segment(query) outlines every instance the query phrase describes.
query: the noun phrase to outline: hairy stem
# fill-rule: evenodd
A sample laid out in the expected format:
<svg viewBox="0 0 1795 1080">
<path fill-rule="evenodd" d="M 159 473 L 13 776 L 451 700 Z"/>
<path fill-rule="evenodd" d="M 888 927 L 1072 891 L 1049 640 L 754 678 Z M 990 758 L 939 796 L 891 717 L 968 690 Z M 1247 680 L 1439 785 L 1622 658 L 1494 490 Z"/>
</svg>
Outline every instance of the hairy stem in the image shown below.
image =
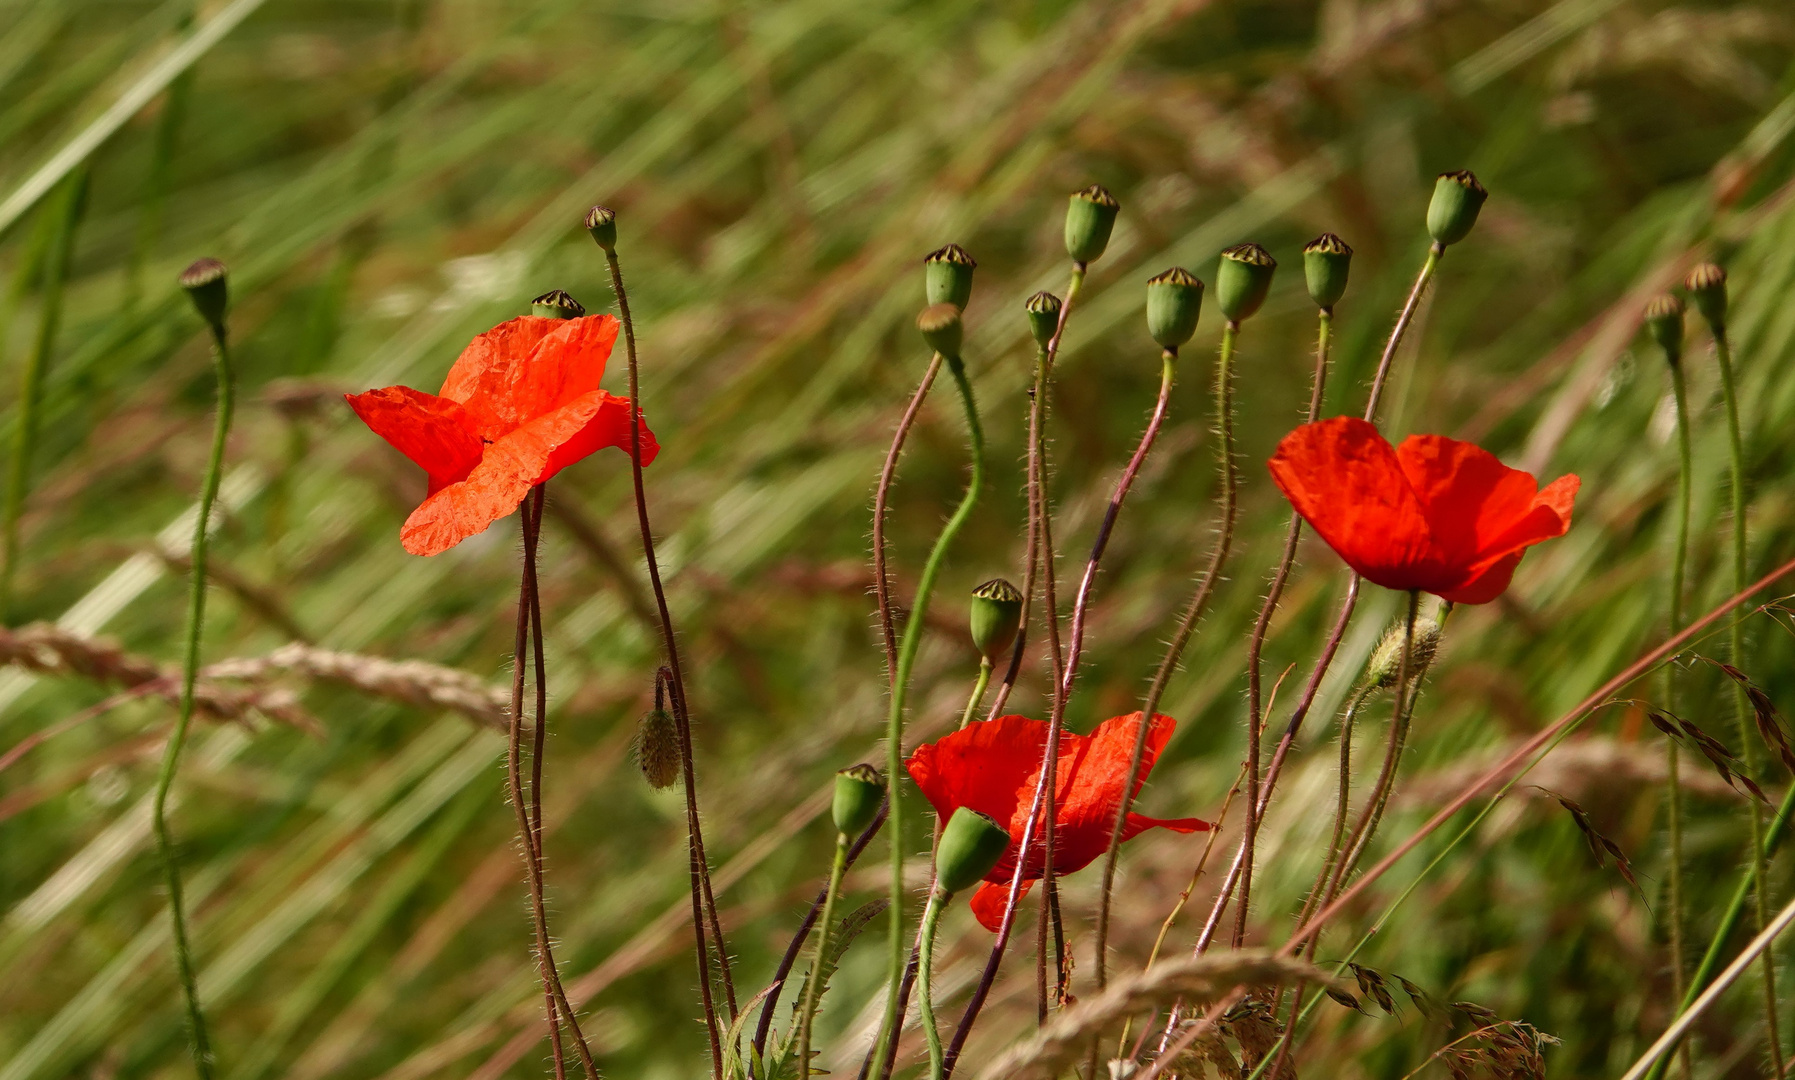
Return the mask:
<svg viewBox="0 0 1795 1080">
<path fill-rule="evenodd" d="M 824 899 L 813 964 L 798 1018 L 799 1046 L 799 1080 L 808 1080 L 812 1073 L 811 1064 L 812 1025 L 818 1002 L 820 977 L 826 959 L 835 905 L 842 877 L 846 868 L 850 839 L 845 833 L 838 833 L 828 884 L 825 888 Z"/>
<path fill-rule="evenodd" d="M 942 364 L 942 357 L 939 353 L 933 355 L 894 433 L 875 491 L 872 544 L 875 595 L 887 664 L 888 682 L 895 688 L 897 676 L 897 640 L 892 602 L 885 529 L 888 513 L 890 491 L 904 446 Z"/>
<path fill-rule="evenodd" d="M 945 1072 L 943 1047 L 936 1024 L 932 991 L 932 959 L 939 916 L 948 896 L 938 887 L 932 890 L 922 919 L 918 983 L 920 998 L 920 1018 L 928 1048 L 930 1063 L 930 1080 L 943 1080 Z"/>
<path fill-rule="evenodd" d="M 992 659 L 987 655 L 981 658 L 979 673 L 960 720 L 959 727 L 963 729 L 970 723 L 981 702 L 988 687 L 993 669 Z"/>
<path fill-rule="evenodd" d="M 1678 743 L 1673 739 L 1666 739 L 1666 807 L 1669 845 L 1668 900 L 1666 917 L 1669 933 L 1674 994 L 1681 1001 L 1688 985 L 1685 950 L 1686 919 L 1683 883 L 1683 812 Z M 1687 411 L 1685 377 L 1680 363 L 1673 359 L 1670 365 L 1675 405 L 1679 467 L 1672 568 L 1668 609 L 1668 633 L 1674 635 L 1681 629 L 1691 502 L 1692 459 Z M 1679 709 L 1678 668 L 1674 662 L 1665 665 L 1666 708 L 1674 713 Z M 1682 1044 L 1679 1057 L 1684 1080 L 1692 1076 L 1692 1051 L 1687 1043 Z"/>
<path fill-rule="evenodd" d="M 1296 919 L 1296 925 L 1300 928 L 1330 888 L 1335 869 L 1342 855 L 1350 802 L 1352 736 L 1358 712 L 1375 687 L 1367 684 L 1354 693 L 1342 715 L 1339 740 L 1338 784 L 1334 827 L 1322 868 Z"/>
</svg>

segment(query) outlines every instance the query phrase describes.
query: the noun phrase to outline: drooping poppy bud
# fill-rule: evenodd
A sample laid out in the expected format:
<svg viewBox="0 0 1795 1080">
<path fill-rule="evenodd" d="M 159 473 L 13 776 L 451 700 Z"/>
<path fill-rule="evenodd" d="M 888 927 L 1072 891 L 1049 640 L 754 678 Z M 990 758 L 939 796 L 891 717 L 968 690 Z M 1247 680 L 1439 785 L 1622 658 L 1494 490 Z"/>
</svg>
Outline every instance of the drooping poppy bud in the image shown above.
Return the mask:
<svg viewBox="0 0 1795 1080">
<path fill-rule="evenodd" d="M 984 582 L 973 591 L 970 609 L 970 630 L 972 639 L 981 656 L 989 660 L 1007 650 L 1014 641 L 1020 625 L 1023 596 L 1015 586 L 1006 580 L 999 578 Z"/>
<path fill-rule="evenodd" d="M 1217 288 L 1218 306 L 1228 322 L 1239 323 L 1258 311 L 1268 294 L 1277 263 L 1270 253 L 1256 243 L 1243 243 L 1222 251 L 1217 273 Z"/>
<path fill-rule="evenodd" d="M 1725 325 L 1727 310 L 1727 274 L 1723 267 L 1713 263 L 1703 263 L 1692 269 L 1686 277 L 1685 286 L 1696 308 L 1711 327 L 1721 327 Z"/>
<path fill-rule="evenodd" d="M 859 764 L 836 773 L 832 804 L 832 821 L 839 835 L 852 837 L 857 836 L 868 828 L 876 816 L 885 794 L 885 782 L 878 768 L 868 764 Z"/>
<path fill-rule="evenodd" d="M 1365 679 L 1366 685 L 1380 689 L 1393 688 L 1399 676 L 1405 637 L 1407 633 L 1404 623 L 1399 622 L 1387 631 L 1376 646 L 1367 664 Z M 1408 676 L 1411 680 L 1421 671 L 1430 666 L 1436 654 L 1442 631 L 1440 624 L 1432 618 L 1421 616 L 1416 619 L 1410 649 Z"/>
<path fill-rule="evenodd" d="M 1318 307 L 1330 311 L 1343 295 L 1347 285 L 1353 251 L 1341 238 L 1330 232 L 1324 232 L 1303 248 L 1305 277 L 1309 293 Z"/>
<path fill-rule="evenodd" d="M 929 347 L 944 357 L 958 357 L 963 339 L 963 328 L 960 309 L 952 303 L 938 303 L 924 309 L 917 318 L 917 326 Z"/>
<path fill-rule="evenodd" d="M 1100 258 L 1106 249 L 1119 211 L 1119 202 L 1101 185 L 1094 184 L 1071 195 L 1065 223 L 1065 243 L 1068 254 L 1075 262 L 1086 264 Z"/>
<path fill-rule="evenodd" d="M 1047 348 L 1058 328 L 1059 316 L 1063 306 L 1061 300 L 1051 292 L 1039 291 L 1026 301 L 1025 308 L 1032 336 L 1041 349 Z"/>
<path fill-rule="evenodd" d="M 936 854 L 937 887 L 946 893 L 953 894 L 975 885 L 997 865 L 1010 844 L 1010 833 L 992 818 L 963 806 L 955 810 L 943 830 Z"/>
<path fill-rule="evenodd" d="M 1469 169 L 1439 174 L 1427 213 L 1426 224 L 1431 237 L 1442 248 L 1462 240 L 1472 230 L 1488 194 Z"/>
<path fill-rule="evenodd" d="M 1650 335 L 1664 352 L 1668 361 L 1674 365 L 1680 361 L 1684 334 L 1685 304 L 1674 294 L 1665 293 L 1656 297 L 1649 302 L 1644 313 L 1644 323 Z"/>
<path fill-rule="evenodd" d="M 582 317 L 586 314 L 586 308 L 565 291 L 556 289 L 532 299 L 532 316 L 559 319 L 570 319 Z"/>
<path fill-rule="evenodd" d="M 671 715 L 663 709 L 657 708 L 645 713 L 639 724 L 635 750 L 638 765 L 651 788 L 661 790 L 668 788 L 678 780 L 680 773 L 680 754 L 677 728 Z"/>
<path fill-rule="evenodd" d="M 584 226 L 601 249 L 608 253 L 614 252 L 616 240 L 616 213 L 607 207 L 594 205 L 587 213 L 584 220 Z"/>
<path fill-rule="evenodd" d="M 1204 289 L 1203 283 L 1182 267 L 1173 267 L 1150 279 L 1147 284 L 1146 317 L 1150 335 L 1163 349 L 1175 351 L 1192 337 L 1199 321 Z"/>
<path fill-rule="evenodd" d="M 968 252 L 957 244 L 951 243 L 927 255 L 924 261 L 925 273 L 925 296 L 929 304 L 951 303 L 963 310 L 969 301 L 976 262 Z"/>
<path fill-rule="evenodd" d="M 212 258 L 202 258 L 190 264 L 180 276 L 179 283 L 188 294 L 196 310 L 209 325 L 215 328 L 222 327 L 228 304 L 228 272 L 224 263 Z"/>
</svg>

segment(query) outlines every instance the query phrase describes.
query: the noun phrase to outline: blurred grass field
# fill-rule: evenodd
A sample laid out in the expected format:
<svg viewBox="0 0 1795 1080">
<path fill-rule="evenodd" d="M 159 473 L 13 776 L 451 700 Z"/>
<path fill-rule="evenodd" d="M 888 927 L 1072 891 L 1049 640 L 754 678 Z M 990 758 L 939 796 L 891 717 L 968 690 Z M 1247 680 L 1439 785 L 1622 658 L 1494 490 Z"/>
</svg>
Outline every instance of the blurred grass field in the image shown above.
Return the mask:
<svg viewBox="0 0 1795 1080">
<path fill-rule="evenodd" d="M 960 599 L 989 576 L 1021 578 L 1027 294 L 1066 284 L 1059 223 L 1067 192 L 1102 181 L 1124 204 L 1115 242 L 1094 269 L 1061 357 L 1051 430 L 1062 582 L 1075 571 L 1156 389 L 1155 349 L 1142 331 L 1143 281 L 1173 263 L 1209 279 L 1222 247 L 1256 239 L 1284 263 L 1269 303 L 1244 333 L 1238 390 L 1245 511 L 1231 574 L 1165 702 L 1181 729 L 1144 795 L 1146 813 L 1215 815 L 1240 761 L 1245 640 L 1288 513 L 1261 464 L 1304 406 L 1315 316 L 1300 282 L 1300 245 L 1325 228 L 1357 248 L 1325 411 L 1353 413 L 1426 244 L 1421 218 L 1436 171 L 1471 167 L 1493 194 L 1475 233 L 1451 251 L 1395 372 L 1387 427 L 1470 438 L 1545 478 L 1576 471 L 1584 484 L 1571 534 L 1532 553 L 1501 603 L 1458 612 L 1421 708 L 1387 845 L 1500 748 L 1542 726 L 1663 636 L 1674 460 L 1663 362 L 1635 336 L 1641 306 L 1702 256 L 1728 264 L 1752 492 L 1750 555 L 1759 573 L 1795 555 L 1795 14 L 1785 0 L 1238 0 L 574 4 L 571 0 L 268 0 L 0 234 L 0 438 L 11 447 L 22 373 L 60 287 L 9 624 L 52 620 L 175 664 L 183 609 L 182 524 L 203 470 L 213 392 L 205 338 L 174 277 L 200 254 L 230 263 L 240 389 L 205 659 L 259 656 L 290 640 L 507 677 L 518 548 L 516 517 L 437 559 L 406 556 L 396 535 L 423 478 L 355 421 L 336 394 L 394 382 L 433 389 L 465 340 L 555 287 L 607 309 L 605 265 L 578 222 L 593 201 L 614 206 L 643 350 L 643 404 L 665 450 L 647 476 L 693 687 L 700 790 L 743 997 L 762 986 L 824 873 L 831 836 L 817 816 L 832 771 L 876 753 L 885 692 L 866 558 L 871 486 L 893 425 L 927 358 L 913 330 L 924 253 L 955 240 L 979 258 L 967 349 L 991 445 L 989 492 L 948 563 L 913 693 L 915 730 L 956 718 L 975 667 Z M 176 790 L 202 991 L 227 1079 L 541 1075 L 545 1056 L 500 735 L 462 717 L 296 681 L 323 737 L 269 721 L 201 728 Z M 627 753 L 659 652 L 643 609 L 624 458 L 602 453 L 555 479 L 543 560 L 554 726 L 545 778 L 551 899 L 570 991 L 593 995 L 586 1027 L 610 1075 L 674 1079 L 705 1068 L 684 909 L 682 801 L 646 789 Z M 1638 868 L 1641 893 L 1595 863 L 1568 814 L 1521 787 L 1409 897 L 1360 960 L 1554 1035 L 1554 1075 L 1616 1074 L 1658 1034 L 1674 1006 L 1658 926 L 1663 874 L 1662 742 L 1635 707 L 1601 710 L 1532 780 L 1581 801 Z M 53 737 L 0 775 L 0 1080 L 188 1075 L 147 802 L 171 709 L 146 698 Z M 1133 709 L 1212 535 L 1208 370 L 1221 324 L 1212 313 L 1184 354 L 1167 430 L 1128 504 L 1101 577 L 1073 728 Z M 14 193 L 223 3 L 0 0 L 0 199 Z M 1397 604 L 1369 589 L 1261 844 L 1255 938 L 1281 942 L 1331 824 L 1331 716 Z M 958 405 L 938 389 L 904 459 L 890 535 L 905 597 L 965 470 Z M 1697 428 L 1692 611 L 1727 595 L 1726 437 L 1706 332 L 1693 330 L 1688 363 Z M 1298 1065 L 1326 1077 L 1404 1077 L 1451 1036 L 1415 1012 L 1363 1016 L 1325 1005 Z M 1133 842 L 1122 861 L 1115 965 L 1137 969 L 1203 845 L 1168 833 Z M 1703 944 L 1746 850 L 1744 803 L 1692 766 L 1689 912 Z M 1347 577 L 1332 553 L 1309 541 L 1274 627 L 1266 670 L 1306 669 Z M 818 1020 L 823 1068 L 853 1070 L 875 1023 L 883 956 L 873 932 L 850 954 Z M 33 678 L 0 672 L 0 751 L 107 696 L 92 680 Z M 1763 1017 L 1749 977 L 1699 1029 L 1699 1076 L 1759 1076 Z M 967 1060 L 986 1063 L 1033 1019 L 1032 958 L 1017 948 Z M 961 905 L 945 922 L 936 998 L 956 1016 L 989 942 Z M 1795 707 L 1790 619 L 1754 616 L 1746 668 L 1786 711 Z M 1336 958 L 1443 847 L 1426 842 L 1318 952 Z M 1726 688 L 1701 664 L 1687 677 L 1687 715 L 1738 749 Z M 1064 884 L 1080 976 L 1087 972 L 1096 870 Z M 1032 661 L 1013 707 L 1041 716 L 1041 665 Z M 1167 943 L 1186 948 L 1209 899 L 1202 886 Z M 879 859 L 848 877 L 852 902 L 879 894 Z M 45 274 L 61 236 L 71 242 L 65 285 Z"/>
</svg>

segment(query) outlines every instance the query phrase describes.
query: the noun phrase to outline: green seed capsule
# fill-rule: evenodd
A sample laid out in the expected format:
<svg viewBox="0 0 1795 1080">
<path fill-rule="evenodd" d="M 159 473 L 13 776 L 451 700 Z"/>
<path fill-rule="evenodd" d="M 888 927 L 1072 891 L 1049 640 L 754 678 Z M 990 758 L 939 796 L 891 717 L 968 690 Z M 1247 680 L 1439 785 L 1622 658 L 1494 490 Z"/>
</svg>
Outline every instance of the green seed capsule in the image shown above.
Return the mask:
<svg viewBox="0 0 1795 1080">
<path fill-rule="evenodd" d="M 1309 293 L 1316 304 L 1322 309 L 1331 310 L 1343 295 L 1347 285 L 1353 249 L 1332 232 L 1325 232 L 1303 248 L 1305 277 Z"/>
<path fill-rule="evenodd" d="M 1433 240 L 1442 248 L 1458 242 L 1468 234 L 1476 223 L 1481 208 L 1487 198 L 1487 192 L 1468 169 L 1439 174 L 1427 214 L 1427 228 Z"/>
<path fill-rule="evenodd" d="M 1192 337 L 1199 321 L 1204 291 L 1204 284 L 1182 267 L 1174 267 L 1152 278 L 1147 282 L 1146 319 L 1150 335 L 1162 348 L 1175 351 Z"/>
<path fill-rule="evenodd" d="M 1216 277 L 1218 305 L 1224 317 L 1230 322 L 1239 323 L 1256 313 L 1266 299 L 1277 264 L 1275 259 L 1262 247 L 1254 243 L 1244 243 L 1222 251 Z"/>
<path fill-rule="evenodd" d="M 1046 291 L 1041 291 L 1028 298 L 1025 307 L 1031 333 L 1039 348 L 1046 349 L 1057 331 L 1062 302 L 1058 297 Z"/>
<path fill-rule="evenodd" d="M 859 764 L 838 772 L 835 779 L 832 806 L 832 819 L 838 834 L 855 838 L 870 826 L 877 814 L 885 794 L 885 782 L 879 770 L 869 764 Z"/>
<path fill-rule="evenodd" d="M 1644 314 L 1644 323 L 1650 335 L 1663 351 L 1668 361 L 1674 365 L 1680 361 L 1684 334 L 1685 305 L 1682 300 L 1673 294 L 1666 293 L 1656 297 L 1647 304 Z"/>
<path fill-rule="evenodd" d="M 532 316 L 557 319 L 573 319 L 586 315 L 586 309 L 570 295 L 564 291 L 556 289 L 532 299 Z"/>
<path fill-rule="evenodd" d="M 957 244 L 951 243 L 929 254 L 924 260 L 925 276 L 925 293 L 928 304 L 950 303 L 964 310 L 970 298 L 976 262 L 968 252 Z"/>
<path fill-rule="evenodd" d="M 1406 631 L 1402 622 L 1389 628 L 1376 646 L 1366 668 L 1365 680 L 1368 686 L 1381 689 L 1393 687 L 1398 679 Z M 1408 675 L 1411 680 L 1421 671 L 1432 664 L 1443 631 L 1439 622 L 1427 617 L 1419 617 L 1416 621 L 1412 638 Z"/>
<path fill-rule="evenodd" d="M 1727 291 L 1727 274 L 1723 267 L 1713 263 L 1703 263 L 1692 269 L 1685 280 L 1685 286 L 1696 308 L 1711 327 L 1724 327 L 1726 320 L 1728 302 Z"/>
<path fill-rule="evenodd" d="M 990 817 L 966 807 L 961 807 L 955 811 L 943 830 L 936 854 L 937 886 L 946 893 L 957 893 L 976 884 L 995 868 L 1009 846 L 1009 832 Z"/>
<path fill-rule="evenodd" d="M 929 347 L 944 357 L 958 358 L 963 340 L 963 328 L 960 309 L 951 303 L 937 303 L 923 310 L 918 316 L 917 325 Z"/>
<path fill-rule="evenodd" d="M 680 756 L 677 729 L 673 718 L 665 710 L 657 708 L 645 714 L 640 721 L 635 748 L 638 765 L 651 788 L 661 790 L 668 788 L 678 780 L 680 773 Z"/>
<path fill-rule="evenodd" d="M 202 258 L 192 263 L 180 276 L 179 283 L 188 294 L 196 310 L 210 326 L 217 327 L 222 325 L 228 305 L 228 271 L 223 263 L 213 258 Z"/>
<path fill-rule="evenodd" d="M 1109 192 L 1100 185 L 1093 185 L 1071 195 L 1065 225 L 1065 243 L 1068 254 L 1076 263 L 1087 264 L 1101 257 L 1107 247 L 1119 209 L 1119 204 Z"/>
<path fill-rule="evenodd" d="M 1008 649 L 1014 641 L 1020 625 L 1023 595 L 1012 583 L 1000 578 L 984 582 L 973 591 L 970 609 L 970 630 L 972 639 L 981 656 L 988 659 L 994 658 Z"/>
<path fill-rule="evenodd" d="M 614 252 L 616 240 L 616 215 L 614 211 L 604 206 L 593 206 L 585 216 L 584 226 L 601 249 L 608 253 Z"/>
</svg>

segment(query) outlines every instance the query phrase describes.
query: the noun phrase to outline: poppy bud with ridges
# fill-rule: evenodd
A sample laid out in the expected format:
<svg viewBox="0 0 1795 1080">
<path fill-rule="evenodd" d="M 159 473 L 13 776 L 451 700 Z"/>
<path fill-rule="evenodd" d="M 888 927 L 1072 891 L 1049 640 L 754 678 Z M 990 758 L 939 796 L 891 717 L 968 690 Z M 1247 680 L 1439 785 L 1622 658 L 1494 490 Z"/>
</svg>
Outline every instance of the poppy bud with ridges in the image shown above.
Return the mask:
<svg viewBox="0 0 1795 1080">
<path fill-rule="evenodd" d="M 976 262 L 959 244 L 950 243 L 928 255 L 924 260 L 925 274 L 925 296 L 929 304 L 952 303 L 963 310 L 969 301 Z"/>
<path fill-rule="evenodd" d="M 989 660 L 1007 650 L 1014 641 L 1020 625 L 1023 596 L 1015 586 L 1006 580 L 999 578 L 984 582 L 973 591 L 970 609 L 970 631 L 972 639 L 981 656 Z"/>
<path fill-rule="evenodd" d="M 1243 243 L 1222 251 L 1217 271 L 1217 301 L 1222 314 L 1229 322 L 1238 323 L 1250 317 L 1260 309 L 1268 293 L 1277 264 L 1275 259 L 1257 243 Z"/>
<path fill-rule="evenodd" d="M 586 309 L 576 300 L 563 290 L 556 289 L 532 299 L 532 316 L 559 319 L 573 319 L 586 315 Z"/>
<path fill-rule="evenodd" d="M 1725 326 L 1727 311 L 1727 275 L 1725 269 L 1714 263 L 1703 263 L 1692 269 L 1686 277 L 1685 286 L 1695 307 L 1712 328 Z"/>
<path fill-rule="evenodd" d="M 929 347 L 944 357 L 958 357 L 963 339 L 963 328 L 960 309 L 951 303 L 938 303 L 924 309 L 917 318 L 917 326 Z"/>
<path fill-rule="evenodd" d="M 228 271 L 223 263 L 214 258 L 202 258 L 189 265 L 179 278 L 179 284 L 188 294 L 196 310 L 209 325 L 215 328 L 222 326 L 228 305 Z"/>
<path fill-rule="evenodd" d="M 1025 308 L 1032 336 L 1040 348 L 1046 349 L 1057 330 L 1063 302 L 1051 292 L 1039 291 L 1026 301 Z"/>
<path fill-rule="evenodd" d="M 601 249 L 608 253 L 614 252 L 616 239 L 615 212 L 607 207 L 594 205 L 587 213 L 584 220 L 584 226 Z"/>
<path fill-rule="evenodd" d="M 1065 243 L 1068 254 L 1076 263 L 1087 264 L 1099 258 L 1106 250 L 1119 210 L 1119 202 L 1101 185 L 1094 184 L 1071 195 L 1065 223 Z"/>
<path fill-rule="evenodd" d="M 1665 293 L 1653 298 L 1645 308 L 1643 320 L 1650 335 L 1663 351 L 1671 365 L 1680 362 L 1684 332 L 1685 305 L 1682 300 L 1674 294 Z"/>
<path fill-rule="evenodd" d="M 1366 667 L 1365 681 L 1368 686 L 1381 689 L 1393 687 L 1398 679 L 1407 629 L 1399 622 L 1387 631 L 1374 649 Z M 1408 670 L 1410 680 L 1431 664 L 1436 654 L 1442 631 L 1441 625 L 1435 620 L 1424 616 L 1417 618 L 1414 626 Z"/>
<path fill-rule="evenodd" d="M 1341 238 L 1330 232 L 1324 232 L 1303 248 L 1305 277 L 1308 290 L 1315 303 L 1324 310 L 1331 310 L 1343 295 L 1347 285 L 1353 251 Z"/>
<path fill-rule="evenodd" d="M 990 817 L 964 806 L 956 810 L 943 829 L 936 853 L 936 875 L 938 888 L 949 894 L 957 893 L 976 884 L 996 867 L 1009 845 L 1010 836 L 1007 830 Z"/>
<path fill-rule="evenodd" d="M 656 708 L 645 714 L 640 720 L 635 749 L 638 766 L 651 788 L 662 791 L 674 784 L 679 779 L 681 763 L 677 730 L 674 720 L 664 709 Z"/>
<path fill-rule="evenodd" d="M 1146 320 L 1150 335 L 1162 348 L 1174 352 L 1192 337 L 1199 322 L 1204 291 L 1204 284 L 1182 267 L 1173 267 L 1147 281 Z"/>
<path fill-rule="evenodd" d="M 835 778 L 832 805 L 832 822 L 840 835 L 854 837 L 865 831 L 876 817 L 885 794 L 884 778 L 878 769 L 869 764 L 860 764 L 838 771 Z"/>
<path fill-rule="evenodd" d="M 1426 222 L 1431 238 L 1442 248 L 1462 240 L 1475 225 L 1481 208 L 1487 198 L 1487 192 L 1469 169 L 1439 174 L 1427 213 Z"/>
</svg>

